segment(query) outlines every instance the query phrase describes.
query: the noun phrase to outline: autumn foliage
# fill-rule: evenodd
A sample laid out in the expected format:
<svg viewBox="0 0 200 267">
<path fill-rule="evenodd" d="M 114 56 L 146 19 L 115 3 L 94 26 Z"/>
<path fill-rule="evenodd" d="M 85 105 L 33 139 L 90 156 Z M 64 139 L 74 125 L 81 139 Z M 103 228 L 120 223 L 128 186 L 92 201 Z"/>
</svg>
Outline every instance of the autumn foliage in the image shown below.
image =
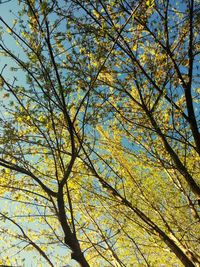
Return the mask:
<svg viewBox="0 0 200 267">
<path fill-rule="evenodd" d="M 72 0 L 66 1 L 27 0 L 19 2 L 19 11 L 11 26 L 3 15 L 0 19 L 0 52 L 5 64 L 1 69 L 0 80 L 1 111 L 0 128 L 0 189 L 1 205 L 0 212 L 1 244 L 0 264 L 27 266 L 27 261 L 35 266 L 77 266 L 87 267 L 178 266 L 194 267 L 200 266 L 200 214 L 200 136 L 199 129 L 200 113 L 199 50 L 200 46 L 199 29 L 200 4 L 198 0 L 185 0 L 176 2 L 169 0 L 142 1 L 98 0 Z"/>
</svg>

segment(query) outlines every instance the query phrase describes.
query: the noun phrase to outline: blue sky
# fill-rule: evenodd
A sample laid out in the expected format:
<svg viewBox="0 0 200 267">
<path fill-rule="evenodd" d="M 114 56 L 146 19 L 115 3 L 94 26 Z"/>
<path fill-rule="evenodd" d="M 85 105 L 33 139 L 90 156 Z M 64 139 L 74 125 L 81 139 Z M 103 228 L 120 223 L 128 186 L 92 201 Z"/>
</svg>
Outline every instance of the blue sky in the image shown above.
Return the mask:
<svg viewBox="0 0 200 267">
<path fill-rule="evenodd" d="M 17 0 L 12 0 L 9 2 L 7 2 L 0 5 L 0 16 L 9 24 L 7 25 L 12 25 L 15 17 L 16 16 L 19 9 L 19 5 Z M 4 71 L 4 74 L 6 74 L 6 77 L 12 78 L 11 77 L 9 69 L 12 65 L 13 67 L 13 61 L 1 56 L 0 57 L 0 71 L 4 65 L 7 64 L 7 66 Z M 3 40 L 9 48 L 13 48 L 12 49 L 17 51 L 16 49 L 16 45 L 13 39 L 11 39 L 6 32 L 3 36 Z M 0 25 L 1 26 L 2 26 L 1 22 Z"/>
<path fill-rule="evenodd" d="M 6 2 L 1 4 L 0 9 L 0 14 L 4 19 L 5 17 L 8 22 L 12 22 L 13 18 L 12 12 L 15 13 L 18 9 L 19 5 L 17 0 L 12 0 L 8 2 Z"/>
</svg>

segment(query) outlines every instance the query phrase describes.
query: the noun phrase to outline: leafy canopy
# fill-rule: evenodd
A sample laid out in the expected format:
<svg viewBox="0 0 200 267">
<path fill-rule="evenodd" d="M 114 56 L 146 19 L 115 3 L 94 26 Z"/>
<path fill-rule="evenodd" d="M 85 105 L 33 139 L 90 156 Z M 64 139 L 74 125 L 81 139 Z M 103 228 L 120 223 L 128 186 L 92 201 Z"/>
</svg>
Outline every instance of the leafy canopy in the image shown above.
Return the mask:
<svg viewBox="0 0 200 267">
<path fill-rule="evenodd" d="M 0 168 L 1 176 L 0 187 L 1 207 L 0 211 L 1 237 L 1 264 L 24 265 L 31 255 L 36 266 L 63 266 L 68 263 L 81 266 L 200 266 L 199 249 L 200 162 L 199 105 L 200 96 L 198 67 L 199 61 L 199 0 L 169 1 L 121 1 L 117 0 L 109 1 L 78 0 L 74 1 L 47 1 L 28 0 L 19 2 L 20 11 L 13 21 L 13 25 L 9 25 L 3 15 L 0 19 L 1 26 L 0 39 L 0 54 L 9 63 L 1 68 L 0 82 L 2 103 L 0 125 Z"/>
</svg>

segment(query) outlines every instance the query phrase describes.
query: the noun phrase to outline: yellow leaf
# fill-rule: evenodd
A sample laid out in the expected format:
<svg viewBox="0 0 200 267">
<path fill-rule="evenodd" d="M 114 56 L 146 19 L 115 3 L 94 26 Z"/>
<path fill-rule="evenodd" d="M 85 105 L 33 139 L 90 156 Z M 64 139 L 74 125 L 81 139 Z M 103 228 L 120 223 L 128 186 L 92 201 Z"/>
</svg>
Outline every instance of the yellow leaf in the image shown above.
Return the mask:
<svg viewBox="0 0 200 267">
<path fill-rule="evenodd" d="M 7 33 L 11 33 L 12 32 L 10 28 L 8 28 L 6 29 Z"/>
<path fill-rule="evenodd" d="M 147 6 L 149 7 L 153 7 L 154 5 L 154 0 L 147 0 L 146 3 Z"/>
</svg>

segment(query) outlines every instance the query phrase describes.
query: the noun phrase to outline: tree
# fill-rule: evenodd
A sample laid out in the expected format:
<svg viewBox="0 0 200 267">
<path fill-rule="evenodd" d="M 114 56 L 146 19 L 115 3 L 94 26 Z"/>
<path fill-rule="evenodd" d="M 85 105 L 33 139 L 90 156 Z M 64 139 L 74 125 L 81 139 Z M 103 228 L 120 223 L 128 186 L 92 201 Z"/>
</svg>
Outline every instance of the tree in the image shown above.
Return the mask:
<svg viewBox="0 0 200 267">
<path fill-rule="evenodd" d="M 186 0 L 176 4 L 172 1 L 66 1 L 62 1 L 26 1 L 21 4 L 21 10 L 12 27 L 8 25 L 5 19 L 1 18 L 2 29 L 0 49 L 3 56 L 13 60 L 11 71 L 15 73 L 10 80 L 6 74 L 7 66 L 3 67 L 1 73 L 2 95 L 4 99 L 1 123 L 1 197 L 5 203 L 13 203 L 11 210 L 7 206 L 1 211 L 3 239 L 9 236 L 10 244 L 5 245 L 12 247 L 18 261 L 22 251 L 34 250 L 38 252 L 45 262 L 51 266 L 66 265 L 70 257 L 67 249 L 71 249 L 71 257 L 81 266 L 161 266 L 200 266 L 199 248 L 199 204 L 200 200 L 199 169 L 200 140 L 198 111 L 200 94 L 198 69 L 199 53 L 199 1 Z M 14 51 L 4 42 L 5 30 L 18 43 Z"/>
</svg>

